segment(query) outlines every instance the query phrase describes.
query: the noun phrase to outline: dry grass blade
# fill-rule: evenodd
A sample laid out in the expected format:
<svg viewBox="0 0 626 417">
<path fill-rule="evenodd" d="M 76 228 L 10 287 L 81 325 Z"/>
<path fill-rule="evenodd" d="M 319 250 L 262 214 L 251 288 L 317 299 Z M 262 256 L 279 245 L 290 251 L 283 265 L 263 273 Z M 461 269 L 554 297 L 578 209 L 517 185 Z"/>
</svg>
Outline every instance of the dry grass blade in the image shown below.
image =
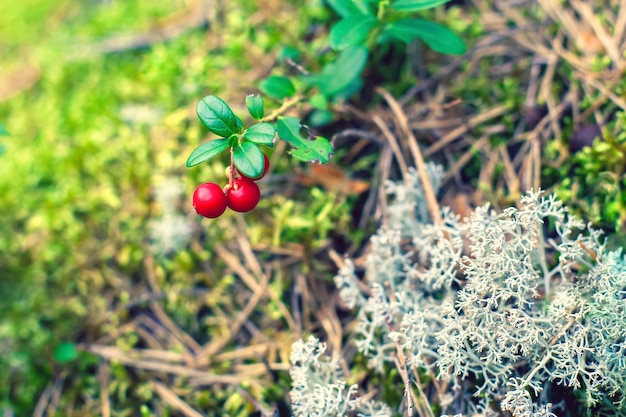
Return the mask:
<svg viewBox="0 0 626 417">
<path fill-rule="evenodd" d="M 36 405 L 33 415 L 35 417 L 42 417 L 50 415 L 56 415 L 56 411 L 59 403 L 62 391 L 65 375 L 60 375 L 55 380 L 54 384 L 49 384 L 40 397 Z"/>
<path fill-rule="evenodd" d="M 598 19 L 590 5 L 588 3 L 577 0 L 571 0 L 570 3 L 582 18 L 590 25 L 598 39 L 604 47 L 610 57 L 616 65 L 620 65 L 621 57 L 618 46 L 615 41 L 605 29 Z"/>
<path fill-rule="evenodd" d="M 403 178 L 406 181 L 408 178 L 408 167 L 404 159 L 403 154 L 396 138 L 379 115 L 373 115 L 372 120 L 379 128 L 387 140 L 395 156 L 401 171 Z"/>
<path fill-rule="evenodd" d="M 101 360 L 100 364 L 98 368 L 98 372 L 97 376 L 100 387 L 100 392 L 101 412 L 102 417 L 111 417 L 111 412 L 110 401 L 108 392 L 109 388 L 109 384 L 110 374 L 109 364 L 105 361 Z"/>
<path fill-rule="evenodd" d="M 198 352 L 200 349 L 200 345 L 190 336 L 176 325 L 169 317 L 161 305 L 155 301 L 151 301 L 150 304 L 152 310 L 158 319 L 185 347 L 190 352 Z M 154 260 L 149 251 L 146 251 L 146 255 L 144 259 L 144 264 L 148 281 L 149 284 L 153 293 L 162 293 L 157 283 L 156 276 L 154 272 L 155 268 Z"/>
<path fill-rule="evenodd" d="M 257 293 L 261 289 L 261 285 L 257 281 L 251 272 L 243 266 L 236 255 L 229 251 L 221 245 L 215 245 L 214 249 L 220 259 L 224 261 L 233 272 L 237 274 L 253 293 Z"/>
<path fill-rule="evenodd" d="M 187 417 L 203 417 L 205 416 L 194 409 L 188 404 L 181 399 L 171 390 L 163 384 L 157 381 L 152 381 L 152 385 L 155 391 L 164 402 L 173 408 L 177 410 Z"/>
<path fill-rule="evenodd" d="M 133 351 L 126 352 L 116 347 L 96 345 L 89 344 L 82 346 L 83 349 L 110 361 L 116 361 L 122 364 L 144 370 L 167 373 L 188 377 L 202 377 L 207 384 L 238 384 L 241 380 L 241 376 L 236 374 L 226 375 L 217 375 L 183 366 L 166 364 L 167 363 L 159 362 L 153 360 L 137 359 L 133 356 Z"/>
<path fill-rule="evenodd" d="M 447 171 L 442 181 L 443 183 L 447 182 L 455 176 L 473 157 L 474 152 L 483 148 L 487 144 L 489 143 L 489 136 L 484 135 L 477 141 L 454 163 L 450 167 Z"/>
<path fill-rule="evenodd" d="M 603 83 L 592 78 L 584 74 L 577 74 L 578 78 L 579 78 L 593 87 L 600 91 L 604 96 L 609 98 L 618 106 L 624 110 L 626 110 L 626 101 L 609 90 Z"/>
<path fill-rule="evenodd" d="M 498 105 L 483 112 L 469 119 L 466 124 L 458 127 L 442 137 L 438 139 L 436 143 L 424 150 L 424 155 L 429 156 L 440 150 L 465 133 L 469 130 L 485 122 L 500 116 L 511 110 L 505 105 Z"/>
<path fill-rule="evenodd" d="M 240 261 L 238 257 L 221 246 L 217 245 L 215 248 L 219 255 L 235 273 L 237 273 L 253 292 L 252 296 L 244 308 L 236 317 L 227 334 L 213 340 L 204 346 L 200 352 L 196 355 L 195 363 L 196 367 L 203 367 L 209 365 L 211 361 L 211 357 L 224 348 L 232 338 L 240 330 L 266 293 L 270 294 L 270 298 L 277 303 L 279 309 L 288 323 L 291 329 L 295 329 L 296 325 L 293 318 L 278 296 L 268 289 L 268 284 L 271 273 L 267 271 L 260 276 L 261 282 L 257 282 L 253 275 Z M 239 242 L 248 258 L 254 258 L 254 260 L 248 259 L 248 263 L 260 271 L 261 267 L 253 253 L 248 241 L 240 236 Z"/>
<path fill-rule="evenodd" d="M 377 92 L 381 94 L 389 105 L 393 112 L 399 127 L 407 137 L 408 144 L 412 154 L 422 185 L 427 205 L 434 224 L 438 225 L 442 225 L 442 219 L 438 202 L 431 182 L 426 170 L 426 164 L 416 139 L 409 125 L 407 117 L 399 104 L 387 91 L 382 88 L 377 88 Z"/>
</svg>

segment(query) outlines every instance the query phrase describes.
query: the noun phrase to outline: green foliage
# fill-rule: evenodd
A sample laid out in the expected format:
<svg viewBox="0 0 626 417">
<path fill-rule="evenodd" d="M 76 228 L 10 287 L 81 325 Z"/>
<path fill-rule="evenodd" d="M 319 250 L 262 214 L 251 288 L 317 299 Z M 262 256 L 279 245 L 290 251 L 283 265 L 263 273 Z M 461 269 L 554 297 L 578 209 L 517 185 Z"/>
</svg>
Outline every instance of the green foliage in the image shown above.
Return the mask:
<svg viewBox="0 0 626 417">
<path fill-rule="evenodd" d="M 276 136 L 276 128 L 272 125 L 268 123 L 258 123 L 251 126 L 247 129 L 243 135 L 244 139 L 249 141 L 260 145 L 264 145 L 269 147 L 273 147 Z"/>
<path fill-rule="evenodd" d="M 339 21 L 332 29 L 329 35 L 329 39 L 331 47 L 336 50 L 342 50 L 354 46 L 363 45 L 367 39 L 368 35 L 374 28 L 378 26 L 378 20 L 373 16 L 357 16 L 353 15 Z"/>
<path fill-rule="evenodd" d="M 197 112 L 200 119 L 205 126 L 214 133 L 226 137 L 207 142 L 197 147 L 189 156 L 186 165 L 192 167 L 207 161 L 217 156 L 226 149 L 231 149 L 232 161 L 240 173 L 249 177 L 254 178 L 261 176 L 264 168 L 264 160 L 263 153 L 258 145 L 263 145 L 273 149 L 277 130 L 272 124 L 264 122 L 255 124 L 244 130 L 240 118 L 235 115 L 227 104 L 220 98 L 213 96 L 206 96 L 198 103 Z M 299 132 L 302 127 L 300 120 L 294 117 L 285 117 L 278 120 L 278 137 L 286 141 L 295 148 L 291 153 L 296 159 L 306 162 L 316 162 L 327 163 L 332 153 L 332 147 L 327 139 L 320 137 L 311 140 L 301 137 Z M 283 77 L 271 77 L 265 81 L 265 87 L 273 96 L 284 98 L 295 94 L 295 89 L 289 80 Z M 263 101 L 261 97 L 255 98 L 246 97 L 246 105 L 250 113 L 260 117 L 263 113 Z"/>
<path fill-rule="evenodd" d="M 333 97 L 345 91 L 358 82 L 361 73 L 367 62 L 369 53 L 367 48 L 355 46 L 341 52 L 336 60 L 332 61 L 325 65 L 320 74 L 314 80 L 314 84 L 318 86 L 322 94 L 327 97 Z"/>
<path fill-rule="evenodd" d="M 197 113 L 200 120 L 210 131 L 220 136 L 227 137 L 241 133 L 243 129 L 241 120 L 235 115 L 227 104 L 221 99 L 215 96 L 210 95 L 203 98 L 198 104 L 196 108 Z"/>
<path fill-rule="evenodd" d="M 245 101 L 247 110 L 252 117 L 257 120 L 261 120 L 264 115 L 264 101 L 260 95 L 247 95 Z"/>
<path fill-rule="evenodd" d="M 302 126 L 299 119 L 294 117 L 283 117 L 278 120 L 278 136 L 294 147 L 295 149 L 290 152 L 292 156 L 302 161 L 311 162 L 327 163 L 333 152 L 332 147 L 326 138 L 318 137 L 312 140 L 302 135 L 303 131 L 308 134 L 308 130 Z"/>
<path fill-rule="evenodd" d="M 263 154 L 259 147 L 255 144 L 248 141 L 233 146 L 233 153 L 234 163 L 236 167 L 242 174 L 252 178 L 258 177 L 262 174 L 264 165 L 263 166 L 264 161 Z"/>
<path fill-rule="evenodd" d="M 606 127 L 602 136 L 596 138 L 590 146 L 585 147 L 570 157 L 556 169 L 546 169 L 546 176 L 557 176 L 562 179 L 555 190 L 575 211 L 586 214 L 594 223 L 619 232 L 626 232 L 626 112 L 617 112 L 615 120 Z"/>
<path fill-rule="evenodd" d="M 436 52 L 453 55 L 463 55 L 467 49 L 462 39 L 451 30 L 442 25 L 426 19 L 411 18 L 406 15 L 424 11 L 444 4 L 448 0 L 379 0 L 375 1 L 357 0 L 352 1 L 332 0 L 327 4 L 342 18 L 331 26 L 328 36 L 328 43 L 335 52 L 331 60 L 323 60 L 321 70 L 304 74 L 298 78 L 305 87 L 302 93 L 304 97 L 309 97 L 309 104 L 316 108 L 313 97 L 323 96 L 331 102 L 349 98 L 362 89 L 364 84 L 362 76 L 366 67 L 376 71 L 381 69 L 379 50 L 397 42 L 408 44 L 420 39 Z M 283 99 L 296 93 L 287 78 L 272 75 L 260 83 L 260 91 L 276 99 Z M 316 112 L 310 118 L 313 125 L 324 125 L 333 119 L 328 112 Z M 303 54 L 294 54 L 294 49 L 289 49 L 290 53 L 285 56 L 293 60 Z"/>
<path fill-rule="evenodd" d="M 430 47 L 435 51 L 453 55 L 463 55 L 466 51 L 466 47 L 464 42 L 453 32 L 445 27 L 437 23 L 422 19 L 402 19 L 387 25 L 383 32 L 383 36 L 388 36 L 409 44 L 416 39 L 421 39 Z"/>
<path fill-rule="evenodd" d="M 229 140 L 222 138 L 223 139 L 218 139 L 202 144 L 191 153 L 187 161 L 186 166 L 191 167 L 200 164 L 220 154 L 229 147 Z"/>
<path fill-rule="evenodd" d="M 76 359 L 78 356 L 78 352 L 75 344 L 70 342 L 67 342 L 59 344 L 53 353 L 53 358 L 58 362 L 69 362 Z"/>
<path fill-rule="evenodd" d="M 403 11 L 416 11 L 429 9 L 446 3 L 451 0 L 396 0 L 392 3 L 391 7 L 396 10 Z"/>
<path fill-rule="evenodd" d="M 292 83 L 288 78 L 280 76 L 271 76 L 264 80 L 259 83 L 259 89 L 265 94 L 271 97 L 276 99 L 281 100 L 288 97 L 292 97 L 296 93 L 296 89 Z"/>
</svg>

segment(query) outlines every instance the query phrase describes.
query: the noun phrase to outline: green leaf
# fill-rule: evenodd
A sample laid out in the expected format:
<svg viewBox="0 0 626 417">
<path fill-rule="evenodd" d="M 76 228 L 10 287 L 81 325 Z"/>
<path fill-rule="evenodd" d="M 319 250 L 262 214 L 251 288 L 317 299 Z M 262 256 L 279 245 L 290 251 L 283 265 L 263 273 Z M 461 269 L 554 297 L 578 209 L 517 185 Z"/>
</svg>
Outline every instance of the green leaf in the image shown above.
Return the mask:
<svg viewBox="0 0 626 417">
<path fill-rule="evenodd" d="M 309 100 L 309 104 L 314 108 L 320 110 L 327 110 L 328 108 L 328 102 L 326 98 L 323 94 L 318 93 L 318 94 L 313 95 Z"/>
<path fill-rule="evenodd" d="M 309 162 L 314 162 L 327 163 L 333 152 L 332 146 L 328 140 L 322 137 L 318 137 L 314 140 L 310 140 L 302 136 L 301 132 L 302 126 L 299 119 L 295 117 L 280 117 L 277 123 L 279 138 L 290 144 L 294 149 L 290 152 L 293 157 L 302 161 Z"/>
<path fill-rule="evenodd" d="M 363 47 L 351 47 L 341 52 L 336 60 L 326 65 L 317 79 L 317 84 L 323 94 L 328 97 L 329 96 L 335 95 L 348 88 L 354 81 L 358 79 L 367 61 L 369 51 Z"/>
<path fill-rule="evenodd" d="M 196 148 L 190 155 L 186 163 L 186 167 L 192 167 L 199 164 L 204 162 L 216 156 L 229 147 L 228 139 L 223 138 L 210 141 L 203 144 Z"/>
<path fill-rule="evenodd" d="M 333 113 L 327 110 L 314 110 L 308 117 L 308 123 L 312 126 L 317 127 L 326 125 L 332 121 L 333 117 Z"/>
<path fill-rule="evenodd" d="M 281 62 L 287 59 L 296 60 L 302 55 L 300 51 L 299 50 L 289 46 L 285 46 L 279 54 L 277 58 Z"/>
<path fill-rule="evenodd" d="M 227 104 L 221 98 L 211 95 L 203 98 L 198 104 L 196 109 L 198 117 L 204 125 L 212 132 L 223 137 L 228 137 L 234 134 L 240 133 L 243 129 L 242 121 L 235 115 Z"/>
<path fill-rule="evenodd" d="M 9 134 L 9 133 L 4 125 L 0 124 L 0 136 L 8 136 Z"/>
<path fill-rule="evenodd" d="M 341 20 L 334 26 L 330 32 L 329 37 L 331 47 L 336 50 L 342 50 L 352 46 L 362 45 L 366 40 L 368 35 L 378 24 L 377 18 L 372 16 L 352 16 Z"/>
<path fill-rule="evenodd" d="M 294 86 L 288 78 L 280 76 L 271 76 L 266 79 L 261 81 L 259 84 L 259 88 L 263 93 L 268 95 L 274 98 L 281 100 L 288 97 L 292 97 L 296 91 Z"/>
<path fill-rule="evenodd" d="M 335 12 L 343 18 L 358 15 L 364 16 L 365 15 L 372 15 L 371 10 L 365 0 L 327 0 L 327 2 Z"/>
<path fill-rule="evenodd" d="M 259 178 L 263 172 L 264 166 L 264 158 L 261 149 L 254 143 L 246 141 L 234 147 L 233 157 L 235 166 L 240 173 L 250 178 Z"/>
<path fill-rule="evenodd" d="M 416 11 L 430 9 L 446 3 L 451 0 L 397 0 L 392 3 L 391 7 L 396 10 L 401 11 Z"/>
<path fill-rule="evenodd" d="M 264 103 L 262 97 L 259 95 L 247 95 L 245 100 L 246 106 L 250 115 L 255 119 L 258 120 L 262 119 L 264 115 Z"/>
<path fill-rule="evenodd" d="M 75 344 L 70 342 L 61 343 L 54 351 L 53 356 L 54 360 L 61 363 L 64 362 L 68 362 L 76 359 L 78 355 L 78 351 Z"/>
<path fill-rule="evenodd" d="M 274 142 L 276 137 L 276 129 L 273 125 L 266 123 L 259 123 L 253 125 L 248 128 L 244 134 L 244 138 L 254 143 L 267 146 L 271 148 L 274 146 Z"/>
<path fill-rule="evenodd" d="M 387 35 L 406 43 L 409 43 L 418 38 L 423 40 L 431 49 L 437 52 L 454 55 L 463 55 L 466 51 L 466 47 L 464 41 L 448 28 L 437 23 L 422 19 L 402 19 L 388 25 L 382 35 Z"/>
</svg>

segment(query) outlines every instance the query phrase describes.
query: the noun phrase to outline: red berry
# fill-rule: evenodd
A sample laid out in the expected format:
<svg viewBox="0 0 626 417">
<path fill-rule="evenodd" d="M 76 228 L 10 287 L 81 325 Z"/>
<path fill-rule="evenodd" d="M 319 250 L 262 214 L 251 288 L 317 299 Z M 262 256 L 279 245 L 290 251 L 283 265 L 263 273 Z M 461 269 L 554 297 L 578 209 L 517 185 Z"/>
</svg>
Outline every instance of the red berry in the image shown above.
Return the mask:
<svg viewBox="0 0 626 417">
<path fill-rule="evenodd" d="M 228 191 L 227 196 L 228 206 L 234 211 L 243 213 L 248 212 L 256 207 L 260 199 L 260 190 L 257 184 L 251 179 L 244 177 L 234 179 L 233 187 Z"/>
<path fill-rule="evenodd" d="M 262 173 L 259 177 L 254 178 L 246 176 L 242 174 L 238 171 L 239 173 L 242 177 L 250 179 L 254 181 L 257 181 L 263 178 L 269 170 L 270 164 L 268 157 L 264 154 L 263 153 L 264 159 L 264 167 Z"/>
<path fill-rule="evenodd" d="M 214 183 L 204 183 L 197 187 L 193 195 L 193 206 L 198 214 L 208 218 L 216 218 L 223 214 L 227 206 L 227 199 L 221 187 Z"/>
</svg>

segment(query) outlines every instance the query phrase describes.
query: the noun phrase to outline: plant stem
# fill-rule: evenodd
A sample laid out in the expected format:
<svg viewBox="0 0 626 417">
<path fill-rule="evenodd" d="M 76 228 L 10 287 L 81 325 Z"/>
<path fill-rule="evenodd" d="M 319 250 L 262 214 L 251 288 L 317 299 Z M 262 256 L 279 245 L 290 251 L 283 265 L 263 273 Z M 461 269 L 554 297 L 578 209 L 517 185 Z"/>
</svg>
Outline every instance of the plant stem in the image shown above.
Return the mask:
<svg viewBox="0 0 626 417">
<path fill-rule="evenodd" d="M 228 181 L 230 189 L 231 188 L 233 188 L 235 171 L 234 156 L 234 147 L 230 147 L 230 168 Z"/>
<path fill-rule="evenodd" d="M 295 96 L 283 102 L 283 103 L 279 108 L 275 110 L 269 115 L 261 119 L 260 122 L 268 122 L 273 121 L 281 115 L 304 99 L 303 97 L 299 96 Z"/>
</svg>

